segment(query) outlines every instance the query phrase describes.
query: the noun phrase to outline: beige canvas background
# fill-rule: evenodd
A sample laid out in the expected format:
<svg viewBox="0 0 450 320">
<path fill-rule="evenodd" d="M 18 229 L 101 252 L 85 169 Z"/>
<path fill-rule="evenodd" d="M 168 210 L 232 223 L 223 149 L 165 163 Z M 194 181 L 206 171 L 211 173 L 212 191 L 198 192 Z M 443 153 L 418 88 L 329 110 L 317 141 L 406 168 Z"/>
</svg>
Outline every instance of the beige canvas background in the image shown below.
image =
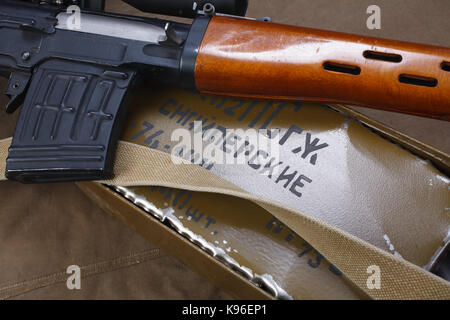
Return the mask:
<svg viewBox="0 0 450 320">
<path fill-rule="evenodd" d="M 25 292 L 10 298 L 78 298 L 101 299 L 107 298 L 120 299 L 164 299 L 168 298 L 215 299 L 228 298 L 226 294 L 125 227 L 113 218 L 99 209 L 79 191 L 74 184 L 40 185 L 23 185 L 7 182 L 0 185 L 0 235 L 2 244 L 0 248 L 0 294 L 24 285 L 23 281 L 31 281 L 38 278 L 58 279 L 61 283 Z M 450 2 L 446 0 L 378 0 L 374 1 L 358 0 L 250 0 L 248 15 L 254 17 L 270 16 L 276 22 L 431 44 L 450 47 L 449 27 Z M 440 150 L 450 153 L 450 124 L 445 122 L 358 108 L 362 112 Z M 80 265 L 88 276 L 82 281 L 82 290 L 68 291 L 65 286 L 65 268 L 72 264 Z M 382 10 L 382 30 L 367 30 L 366 25 L 366 7 L 372 4 L 378 4 Z M 10 136 L 13 131 L 17 115 L 10 116 L 0 111 L 0 138 Z M 107 10 L 133 14 L 139 13 L 119 0 L 107 0 Z M 4 89 L 6 81 L 0 80 L 0 87 Z M 2 95 L 0 104 L 4 105 L 7 100 Z"/>
</svg>

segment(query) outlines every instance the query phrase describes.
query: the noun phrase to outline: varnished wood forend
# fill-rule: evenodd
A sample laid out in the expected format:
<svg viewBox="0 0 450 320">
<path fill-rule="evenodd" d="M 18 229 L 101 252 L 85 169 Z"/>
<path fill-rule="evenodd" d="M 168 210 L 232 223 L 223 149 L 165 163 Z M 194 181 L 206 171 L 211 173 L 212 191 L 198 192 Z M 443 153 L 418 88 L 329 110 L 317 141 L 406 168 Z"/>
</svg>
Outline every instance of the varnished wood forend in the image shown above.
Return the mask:
<svg viewBox="0 0 450 320">
<path fill-rule="evenodd" d="M 200 92 L 244 97 L 323 102 L 336 102 L 423 116 L 450 121 L 450 48 L 445 48 L 325 31 L 229 17 L 214 17 L 211 21 L 200 48 L 196 64 L 196 85 Z"/>
</svg>

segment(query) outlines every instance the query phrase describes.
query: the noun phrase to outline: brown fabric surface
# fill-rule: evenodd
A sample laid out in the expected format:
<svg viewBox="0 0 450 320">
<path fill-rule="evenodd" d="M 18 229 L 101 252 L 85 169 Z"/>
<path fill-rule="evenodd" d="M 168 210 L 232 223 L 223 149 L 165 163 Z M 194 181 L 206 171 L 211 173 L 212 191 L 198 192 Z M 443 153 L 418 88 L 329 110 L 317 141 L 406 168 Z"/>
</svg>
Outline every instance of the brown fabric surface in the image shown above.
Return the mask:
<svg viewBox="0 0 450 320">
<path fill-rule="evenodd" d="M 228 296 L 176 261 L 166 255 L 99 209 L 79 191 L 74 184 L 38 185 L 20 185 L 15 182 L 0 183 L 0 232 L 2 244 L 0 248 L 0 286 L 5 294 L 13 292 L 14 298 L 81 298 L 96 299 L 115 298 L 120 299 L 141 298 L 220 299 Z M 317 0 L 313 2 L 308 0 L 250 0 L 248 16 L 256 17 L 269 15 L 277 22 L 432 44 L 450 46 L 450 40 L 446 31 L 450 29 L 448 14 L 450 10 L 450 2 L 446 0 L 436 0 L 424 2 L 420 0 L 380 0 L 376 2 L 382 9 L 382 30 L 371 31 L 366 28 L 366 8 L 373 2 L 365 0 Z M 362 112 L 407 134 L 446 152 L 450 152 L 450 140 L 441 138 L 449 135 L 450 123 L 358 108 Z M 64 282 L 18 294 L 13 288 L 27 288 L 27 281 L 42 277 L 65 278 L 61 275 L 70 264 L 76 264 L 92 273 L 82 280 L 82 289 L 69 291 Z M 0 111 L 0 138 L 11 136 L 18 113 L 11 116 Z M 108 10 L 133 14 L 139 13 L 118 0 L 108 0 Z M 0 104 L 5 105 L 7 99 L 1 96 Z M 4 88 L 7 81 L 1 80 L 0 88 Z M 99 263 L 105 268 L 92 267 Z"/>
<path fill-rule="evenodd" d="M 0 220 L 0 232 L 2 239 L 0 250 L 0 297 L 21 297 L 21 292 L 26 293 L 22 298 L 78 298 L 101 299 L 111 298 L 166 299 L 219 299 L 227 296 L 180 263 L 165 254 L 101 210 L 84 196 L 74 184 L 36 185 L 22 185 L 12 182 L 5 182 L 0 185 L 2 194 Z M 68 276 L 65 272 L 66 268 L 73 264 L 80 266 L 82 277 L 82 289 L 69 291 L 64 284 Z M 33 290 L 43 285 L 41 279 L 47 277 L 50 283 L 59 282 L 59 285 Z M 189 288 L 196 288 L 192 292 Z"/>
<path fill-rule="evenodd" d="M 155 259 L 134 265 L 130 267 L 117 270 L 113 272 L 99 274 L 82 280 L 82 290 L 67 290 L 65 283 L 60 283 L 54 286 L 41 288 L 21 295 L 14 299 L 129 299 L 223 299 L 229 297 L 219 289 L 215 288 L 198 275 L 186 268 L 186 267 L 169 256 L 162 255 Z"/>
<path fill-rule="evenodd" d="M 100 209 L 91 201 L 72 183 L 25 185 L 9 181 L 0 183 L 0 233 L 1 237 L 0 256 L 0 298 L 35 299 L 224 299 L 228 296 L 179 262 L 167 255 Z M 65 271 L 69 265 L 78 265 L 81 269 L 81 290 L 68 290 L 66 286 L 67 275 Z M 18 113 L 11 115 L 0 112 L 0 138 L 4 138 L 12 135 Z M 5 105 L 6 99 L 2 94 L 0 104 Z M 0 87 L 4 87 L 6 82 L 1 78 Z"/>
</svg>

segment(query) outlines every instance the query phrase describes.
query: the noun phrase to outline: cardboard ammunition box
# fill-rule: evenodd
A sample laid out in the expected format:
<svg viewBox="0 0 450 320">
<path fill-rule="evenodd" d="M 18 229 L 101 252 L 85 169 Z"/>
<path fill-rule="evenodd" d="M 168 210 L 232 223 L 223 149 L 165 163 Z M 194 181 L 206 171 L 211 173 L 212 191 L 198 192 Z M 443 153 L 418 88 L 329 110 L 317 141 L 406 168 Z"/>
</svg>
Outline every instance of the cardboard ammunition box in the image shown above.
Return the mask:
<svg viewBox="0 0 450 320">
<path fill-rule="evenodd" d="M 317 217 L 395 255 L 399 256 L 419 266 L 430 269 L 448 244 L 450 195 L 448 174 L 450 170 L 449 156 L 373 121 L 344 106 L 245 100 L 232 98 L 202 95 L 180 89 L 154 88 L 140 91 L 131 108 L 122 139 L 169 153 L 181 142 L 170 139 L 175 129 L 186 129 L 193 134 L 197 130 L 194 121 L 202 121 L 203 130 L 214 129 L 227 137 L 227 129 L 280 129 L 278 143 L 280 158 L 277 163 L 269 162 L 260 165 L 242 164 L 219 164 L 204 158 L 199 165 L 251 193 L 281 202 Z M 237 298 L 248 299 L 278 298 L 283 299 L 362 299 L 366 296 L 351 284 L 341 272 L 312 247 L 262 208 L 248 201 L 218 194 L 194 192 L 156 186 L 124 188 L 107 186 L 96 183 L 78 183 L 83 191 L 103 208 L 125 224 Z M 246 145 L 236 145 L 238 139 L 223 139 L 220 144 L 226 153 L 231 144 L 243 151 Z M 195 153 L 182 148 L 180 155 L 190 160 L 195 158 Z M 258 152 L 249 148 L 245 152 Z"/>
</svg>

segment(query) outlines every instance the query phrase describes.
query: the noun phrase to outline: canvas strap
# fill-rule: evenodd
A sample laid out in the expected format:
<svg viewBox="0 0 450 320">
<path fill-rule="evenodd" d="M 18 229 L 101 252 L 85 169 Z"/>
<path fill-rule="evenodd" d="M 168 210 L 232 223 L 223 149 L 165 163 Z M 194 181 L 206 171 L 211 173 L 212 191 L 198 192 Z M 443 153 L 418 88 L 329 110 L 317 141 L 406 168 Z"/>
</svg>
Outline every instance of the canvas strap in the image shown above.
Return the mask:
<svg viewBox="0 0 450 320">
<path fill-rule="evenodd" d="M 203 168 L 185 161 L 181 164 L 175 164 L 169 154 L 128 142 L 120 141 L 117 149 L 115 167 L 115 179 L 99 182 L 112 185 L 129 186 L 162 186 L 195 191 L 216 193 L 229 195 L 249 200 L 261 206 L 295 232 L 344 273 L 346 277 L 374 299 L 450 299 L 450 283 L 439 277 L 405 260 L 380 249 L 342 230 L 336 228 L 314 217 L 295 209 L 290 208 L 280 203 L 253 195 L 243 190 Z M 5 162 L 11 138 L 0 140 L 0 180 L 4 180 Z M 374 267 L 380 270 L 380 288 L 373 287 L 371 277 Z"/>
</svg>

